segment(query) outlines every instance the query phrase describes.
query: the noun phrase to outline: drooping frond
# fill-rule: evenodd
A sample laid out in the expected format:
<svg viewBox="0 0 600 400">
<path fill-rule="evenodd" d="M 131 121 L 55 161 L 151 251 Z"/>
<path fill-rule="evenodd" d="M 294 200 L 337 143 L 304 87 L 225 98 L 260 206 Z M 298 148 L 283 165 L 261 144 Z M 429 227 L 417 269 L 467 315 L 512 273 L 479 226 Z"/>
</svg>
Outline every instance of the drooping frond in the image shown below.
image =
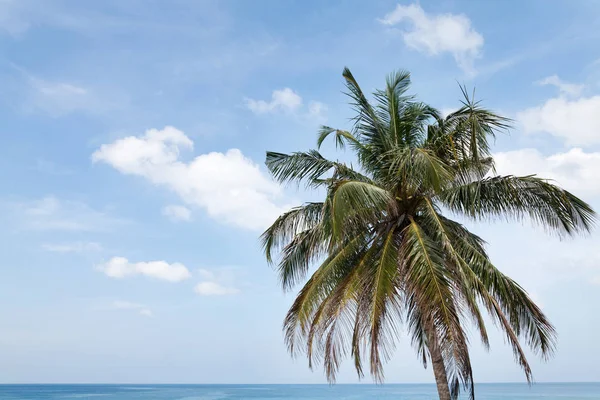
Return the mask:
<svg viewBox="0 0 600 400">
<path fill-rule="evenodd" d="M 330 126 L 321 126 L 318 134 L 317 147 L 320 148 L 322 144 L 329 135 L 334 134 L 335 138 L 336 147 L 342 150 L 345 146 L 347 142 L 354 146 L 358 147 L 362 146 L 358 139 L 350 132 L 329 127 Z"/>
<path fill-rule="evenodd" d="M 273 253 L 282 249 L 288 242 L 292 241 L 297 234 L 315 227 L 323 221 L 325 207 L 325 203 L 317 202 L 309 203 L 302 206 L 293 208 L 287 212 L 278 217 L 276 221 L 261 235 L 261 240 L 267 261 L 273 264 Z"/>
<path fill-rule="evenodd" d="M 277 267 L 282 288 L 286 291 L 291 289 L 305 277 L 311 264 L 319 260 L 322 256 L 326 254 L 328 247 L 328 239 L 324 237 L 325 233 L 321 226 L 317 226 L 298 233 L 295 236 L 281 251 L 281 257 Z"/>
<path fill-rule="evenodd" d="M 362 309 L 369 309 L 369 315 L 362 317 L 368 321 L 368 333 L 371 375 L 379 382 L 383 382 L 383 362 L 388 360 L 394 345 L 394 340 L 398 332 L 394 319 L 401 316 L 401 306 L 398 296 L 399 282 L 397 278 L 399 273 L 398 265 L 399 237 L 393 227 L 381 238 L 380 253 L 376 262 L 371 266 L 372 272 L 365 281 L 363 301 L 368 302 L 368 306 Z"/>
<path fill-rule="evenodd" d="M 399 253 L 407 266 L 406 283 L 408 294 L 414 298 L 414 303 L 420 310 L 425 331 L 430 335 L 434 335 L 443 356 L 447 372 L 451 380 L 457 379 L 472 392 L 473 388 L 472 373 L 468 350 L 468 342 L 461 323 L 460 312 L 456 306 L 455 289 L 452 271 L 445 267 L 444 252 L 441 245 L 430 237 L 426 233 L 412 217 L 410 224 L 403 233 L 404 239 Z"/>
<path fill-rule="evenodd" d="M 357 332 L 363 332 L 364 319 L 359 317 L 365 308 L 361 300 L 364 296 L 362 279 L 366 271 L 374 260 L 379 249 L 374 238 L 358 255 L 352 262 L 351 270 L 330 292 L 314 315 L 307 338 L 309 357 L 309 364 L 311 364 L 314 357 L 322 357 L 327 377 L 330 381 L 334 381 L 343 357 L 349 350 L 355 357 L 355 367 L 360 377 L 363 373 L 360 355 L 361 340 L 366 336 L 361 334 L 356 335 Z M 354 340 L 348 340 L 351 334 Z"/>
<path fill-rule="evenodd" d="M 463 247 L 455 247 L 455 240 L 456 230 L 448 224 L 448 220 L 440 214 L 439 210 L 431 200 L 425 198 L 420 221 L 428 235 L 438 242 L 443 246 L 446 257 L 446 265 L 454 277 L 455 283 L 460 289 L 455 292 L 465 313 L 469 314 L 480 335 L 483 344 L 486 349 L 489 348 L 489 341 L 486 327 L 479 307 L 477 294 L 465 273 L 465 268 L 470 268 L 467 260 L 464 260 Z"/>
<path fill-rule="evenodd" d="M 303 287 L 299 293 L 287 314 L 284 324 L 285 340 L 291 353 L 306 352 L 312 361 L 313 355 L 313 350 L 319 350 L 307 343 L 312 322 L 315 317 L 315 313 L 323 302 L 331 292 L 352 270 L 353 266 L 362 253 L 365 243 L 365 238 L 361 235 L 336 246 L 331 250 L 329 255 Z"/>
<path fill-rule="evenodd" d="M 439 197 L 443 204 L 451 210 L 476 219 L 503 218 L 520 219 L 527 217 L 540 225 L 560 234 L 571 235 L 582 232 L 587 232 L 591 229 L 595 215 L 593 209 L 586 203 L 569 192 L 535 176 L 497 176 L 483 179 L 467 184 L 453 187 L 445 191 Z"/>
<path fill-rule="evenodd" d="M 534 352 L 538 352 L 545 358 L 550 357 L 554 350 L 556 333 L 551 323 L 520 286 L 500 272 L 490 261 L 484 249 L 482 240 L 458 223 L 442 217 L 443 223 L 450 234 L 453 245 L 467 263 L 463 265 L 465 279 L 469 282 L 474 292 L 486 307 L 493 318 L 504 331 L 515 355 L 517 361 L 523 369 L 528 380 L 532 379 L 531 369 L 524 352 L 519 342 L 519 338 L 524 338 Z"/>
</svg>

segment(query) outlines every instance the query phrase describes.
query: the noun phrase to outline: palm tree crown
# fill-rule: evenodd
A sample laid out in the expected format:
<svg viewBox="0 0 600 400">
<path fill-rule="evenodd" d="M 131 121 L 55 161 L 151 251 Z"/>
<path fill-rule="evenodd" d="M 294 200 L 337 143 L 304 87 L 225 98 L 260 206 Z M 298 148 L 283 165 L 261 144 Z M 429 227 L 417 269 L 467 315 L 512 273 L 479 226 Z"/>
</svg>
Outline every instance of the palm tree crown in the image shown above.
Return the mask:
<svg viewBox="0 0 600 400">
<path fill-rule="evenodd" d="M 264 233 L 262 238 L 267 260 L 277 265 L 283 289 L 288 290 L 304 279 L 313 263 L 319 266 L 299 292 L 285 319 L 284 328 L 287 345 L 293 354 L 306 353 L 310 366 L 322 362 L 329 381 L 334 381 L 341 361 L 346 355 L 352 358 L 358 374 L 362 377 L 367 359 L 369 373 L 378 381 L 383 381 L 383 364 L 390 356 L 402 328 L 407 332 L 418 355 L 425 366 L 431 360 L 441 398 L 456 398 L 462 386 L 474 397 L 466 324 L 473 323 L 484 345 L 488 347 L 488 336 L 482 313 L 483 308 L 504 332 L 529 382 L 532 373 L 520 342 L 524 342 L 542 357 L 551 356 L 555 342 L 554 328 L 540 309 L 520 286 L 497 269 L 489 259 L 482 239 L 457 222 L 443 215 L 448 213 L 476 220 L 527 218 L 561 236 L 590 231 L 595 215 L 590 206 L 572 194 L 537 176 L 496 176 L 489 143 L 497 132 L 508 129 L 510 120 L 485 109 L 462 89 L 464 100 L 458 110 L 444 117 L 435 109 L 406 94 L 410 81 L 409 73 L 402 71 L 389 75 L 385 89 L 374 92 L 374 103 L 369 102 L 349 70 L 343 72 L 351 103 L 356 113 L 351 131 L 322 127 L 318 136 L 318 147 L 332 134 L 338 148 L 349 148 L 355 155 L 359 168 L 323 157 L 317 150 L 287 154 L 267 152 L 266 165 L 279 183 L 300 182 L 326 191 L 325 201 L 304 204 L 281 215 Z"/>
</svg>

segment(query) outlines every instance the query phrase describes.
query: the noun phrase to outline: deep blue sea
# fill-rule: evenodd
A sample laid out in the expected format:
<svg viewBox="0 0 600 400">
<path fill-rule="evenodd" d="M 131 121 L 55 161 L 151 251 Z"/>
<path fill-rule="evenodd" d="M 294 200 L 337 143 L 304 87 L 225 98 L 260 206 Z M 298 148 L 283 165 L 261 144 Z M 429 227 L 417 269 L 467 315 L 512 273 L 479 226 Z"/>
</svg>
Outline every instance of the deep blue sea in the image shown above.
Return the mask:
<svg viewBox="0 0 600 400">
<path fill-rule="evenodd" d="M 267 399 L 274 400 L 329 399 L 359 400 L 376 399 L 391 399 L 420 400 L 437 398 L 434 385 L 407 384 L 394 385 L 387 384 L 382 386 L 366 385 L 337 385 L 333 386 L 321 385 L 0 385 L 0 399 L 5 400 L 56 400 L 79 399 L 112 400 L 204 400 Z M 481 384 L 476 387 L 476 399 L 483 400 L 581 400 L 600 399 L 600 383 L 542 383 L 530 387 L 525 384 Z"/>
</svg>

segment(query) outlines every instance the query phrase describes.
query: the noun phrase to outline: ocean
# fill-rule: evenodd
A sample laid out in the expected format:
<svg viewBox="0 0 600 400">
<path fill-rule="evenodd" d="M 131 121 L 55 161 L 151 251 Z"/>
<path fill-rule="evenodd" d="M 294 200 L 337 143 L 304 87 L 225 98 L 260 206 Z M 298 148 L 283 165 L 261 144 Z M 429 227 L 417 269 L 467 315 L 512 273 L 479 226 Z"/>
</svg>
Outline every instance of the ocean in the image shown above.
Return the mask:
<svg viewBox="0 0 600 400">
<path fill-rule="evenodd" d="M 83 399 L 106 400 L 206 400 L 267 399 L 271 400 L 336 399 L 351 400 L 384 399 L 407 400 L 428 400 L 437 398 L 434 385 L 417 384 L 355 385 L 337 385 L 333 386 L 323 385 L 68 385 L 0 385 L 0 400 L 52 400 Z M 476 400 L 591 400 L 600 399 L 600 383 L 540 383 L 530 387 L 525 384 L 481 384 L 476 386 Z"/>
</svg>

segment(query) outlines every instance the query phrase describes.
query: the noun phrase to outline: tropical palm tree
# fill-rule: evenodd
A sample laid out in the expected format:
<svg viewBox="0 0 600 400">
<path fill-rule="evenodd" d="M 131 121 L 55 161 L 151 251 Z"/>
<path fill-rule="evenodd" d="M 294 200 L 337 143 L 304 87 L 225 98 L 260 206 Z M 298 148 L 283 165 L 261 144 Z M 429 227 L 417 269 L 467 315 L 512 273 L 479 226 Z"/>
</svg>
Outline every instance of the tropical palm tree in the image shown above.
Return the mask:
<svg viewBox="0 0 600 400">
<path fill-rule="evenodd" d="M 349 70 L 343 72 L 351 103 L 356 113 L 351 131 L 322 127 L 318 136 L 317 147 L 332 134 L 338 148 L 348 147 L 355 154 L 358 168 L 343 162 L 328 160 L 316 150 L 287 154 L 267 152 L 266 165 L 277 181 L 302 183 L 325 192 L 325 201 L 308 203 L 285 212 L 261 235 L 267 260 L 277 266 L 283 289 L 288 290 L 304 279 L 313 263 L 319 265 L 299 292 L 285 319 L 284 328 L 286 342 L 291 354 L 306 353 L 310 368 L 322 362 L 329 381 L 334 382 L 342 358 L 351 356 L 359 376 L 363 376 L 363 361 L 368 360 L 369 371 L 376 381 L 383 381 L 383 367 L 399 338 L 400 327 L 404 327 L 425 367 L 431 362 L 440 399 L 456 399 L 462 386 L 474 399 L 474 388 L 466 326 L 473 323 L 484 345 L 488 347 L 488 335 L 482 314 L 484 309 L 503 331 L 528 381 L 532 380 L 532 372 L 520 342 L 524 342 L 544 359 L 552 354 L 555 344 L 555 330 L 542 311 L 519 285 L 496 268 L 489 259 L 482 239 L 446 215 L 450 214 L 474 220 L 507 219 L 528 219 L 562 236 L 589 231 L 595 218 L 593 209 L 579 198 L 544 179 L 534 176 L 496 176 L 489 143 L 497 132 L 509 129 L 510 120 L 485 109 L 461 87 L 464 99 L 458 110 L 444 117 L 435 109 L 406 94 L 410 81 L 409 72 L 401 71 L 389 75 L 385 89 L 374 92 L 374 102 L 370 103 Z"/>
</svg>

